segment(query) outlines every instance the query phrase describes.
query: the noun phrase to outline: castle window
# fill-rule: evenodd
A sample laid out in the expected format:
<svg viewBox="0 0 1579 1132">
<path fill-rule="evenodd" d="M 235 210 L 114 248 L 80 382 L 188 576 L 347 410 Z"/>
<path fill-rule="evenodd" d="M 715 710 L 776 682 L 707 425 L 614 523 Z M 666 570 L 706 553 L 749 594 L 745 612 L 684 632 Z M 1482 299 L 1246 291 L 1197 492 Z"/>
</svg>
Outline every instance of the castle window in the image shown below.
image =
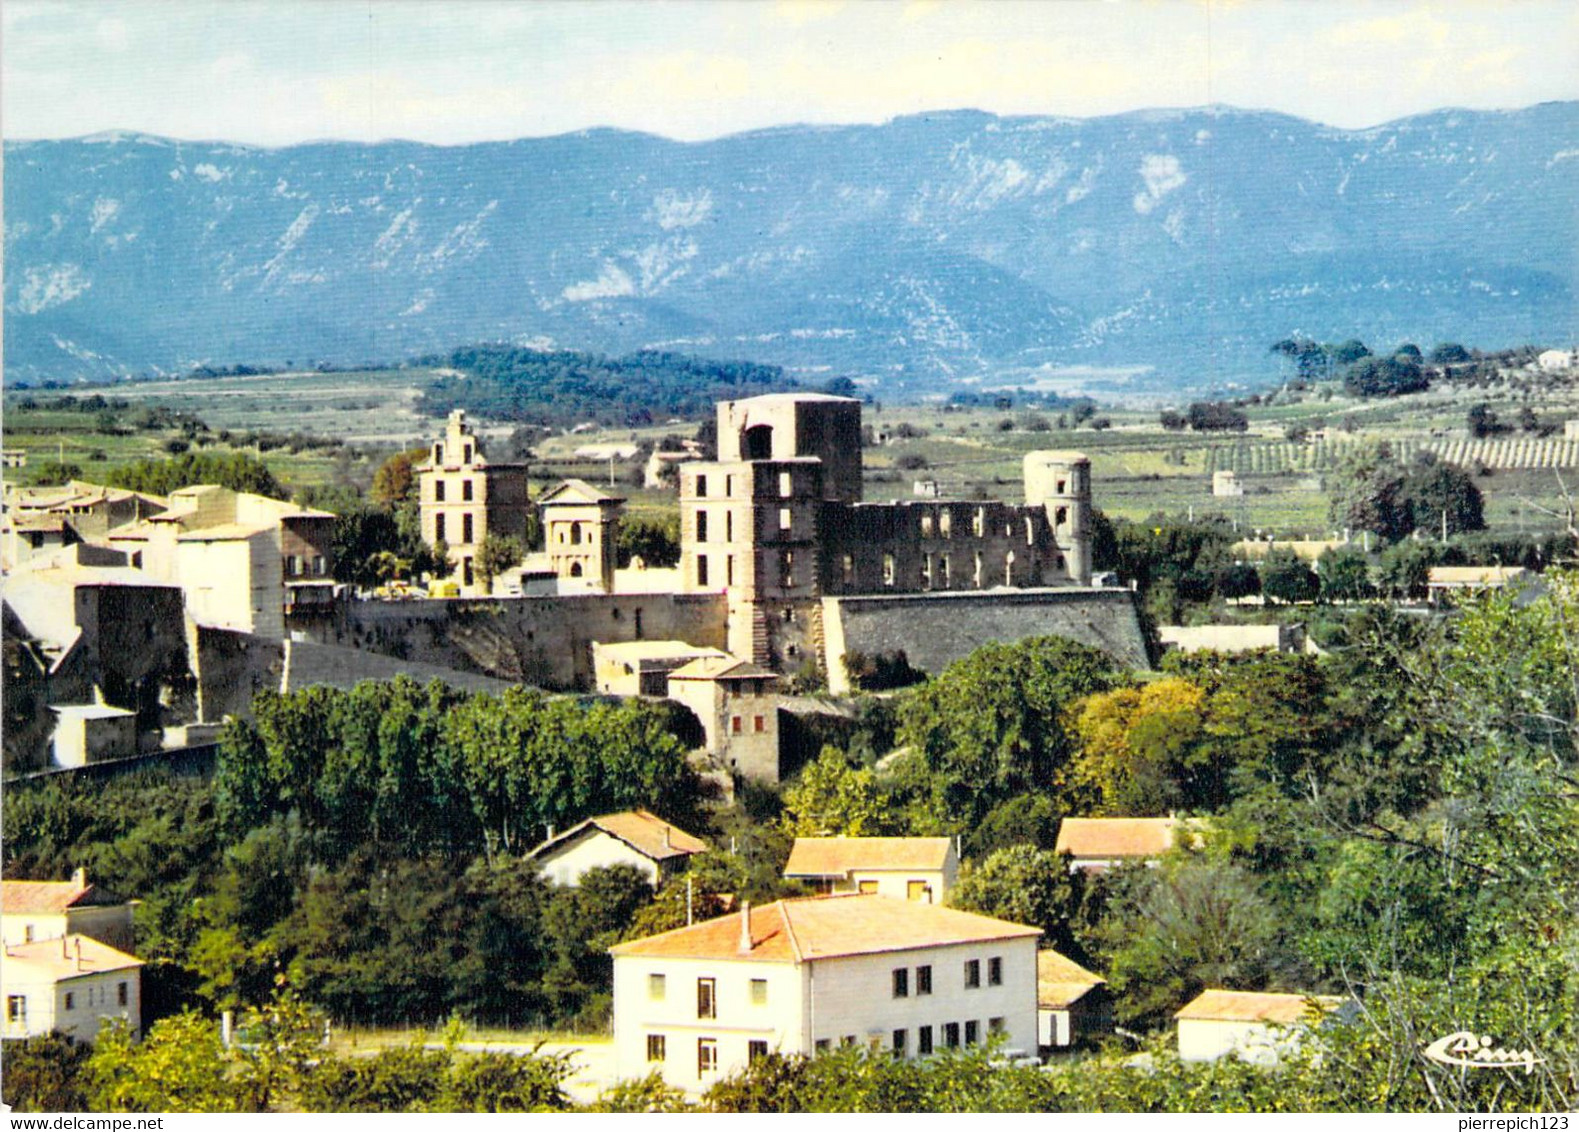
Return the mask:
<svg viewBox="0 0 1579 1132">
<path fill-rule="evenodd" d="M 977 508 L 973 515 L 972 530 L 973 536 L 977 538 L 981 538 L 985 536 L 985 508 Z"/>
<path fill-rule="evenodd" d="M 889 552 L 885 552 L 883 556 L 883 585 L 891 587 L 895 584 L 895 562 L 893 554 Z"/>
<path fill-rule="evenodd" d="M 579 545 L 582 541 L 582 523 L 572 523 L 570 526 L 570 541 L 572 545 Z"/>
<path fill-rule="evenodd" d="M 470 512 L 462 515 L 462 540 L 463 544 L 470 544 L 474 542 L 473 516 Z"/>
<path fill-rule="evenodd" d="M 724 493 L 726 497 L 733 497 L 733 475 L 726 475 L 725 480 L 725 491 Z"/>
<path fill-rule="evenodd" d="M 435 479 L 434 484 L 434 500 L 437 502 L 444 502 L 446 497 L 446 483 L 441 479 Z"/>
<path fill-rule="evenodd" d="M 696 578 L 698 586 L 706 586 L 708 583 L 708 561 L 706 555 L 698 555 L 696 561 Z"/>
<path fill-rule="evenodd" d="M 1066 494 L 1066 481 L 1061 479 L 1056 482 L 1055 494 Z"/>
<path fill-rule="evenodd" d="M 929 513 L 923 513 L 920 518 L 920 531 L 922 537 L 927 538 L 932 537 L 933 533 L 934 523 L 933 516 Z"/>
<path fill-rule="evenodd" d="M 473 461 L 473 454 L 474 450 L 472 445 L 468 444 L 464 448 L 464 463 L 470 465 Z"/>
<path fill-rule="evenodd" d="M 470 479 L 462 480 L 462 501 L 472 501 L 473 497 L 473 484 Z"/>
<path fill-rule="evenodd" d="M 1027 516 L 1025 520 L 1026 546 L 1034 546 L 1034 527 L 1032 518 Z"/>
<path fill-rule="evenodd" d="M 1058 507 L 1055 513 L 1055 521 L 1059 529 L 1062 530 L 1068 522 L 1068 507 Z"/>
<path fill-rule="evenodd" d="M 708 513 L 704 510 L 698 510 L 696 514 L 696 537 L 698 542 L 706 542 L 708 538 Z"/>
<path fill-rule="evenodd" d="M 474 585 L 473 560 L 470 556 L 463 558 L 463 584 L 469 586 Z"/>
<path fill-rule="evenodd" d="M 793 492 L 793 485 L 792 474 L 787 471 L 779 473 L 779 494 L 781 498 L 787 498 L 791 496 Z"/>
<path fill-rule="evenodd" d="M 920 566 L 920 583 L 924 589 L 930 589 L 932 584 L 932 555 L 924 554 Z"/>
<path fill-rule="evenodd" d="M 942 555 L 939 559 L 938 579 L 940 588 L 948 589 L 950 582 L 950 567 L 948 555 Z"/>
<path fill-rule="evenodd" d="M 784 551 L 781 560 L 781 584 L 786 587 L 793 586 L 794 556 L 792 551 Z"/>
<path fill-rule="evenodd" d="M 765 717 L 762 715 L 755 715 L 753 718 L 753 729 L 755 733 L 764 733 L 766 729 L 765 724 Z"/>
<path fill-rule="evenodd" d="M 854 559 L 852 554 L 845 553 L 842 557 L 841 563 L 842 569 L 842 576 L 844 584 L 853 584 L 855 575 Z"/>
<path fill-rule="evenodd" d="M 734 586 L 734 555 L 727 555 L 725 559 L 726 567 L 726 573 L 725 584 L 729 586 Z"/>
<path fill-rule="evenodd" d="M 635 608 L 633 615 L 633 631 L 636 639 L 641 639 L 643 635 L 643 612 L 641 608 Z"/>
<path fill-rule="evenodd" d="M 1014 585 L 1014 571 L 1015 557 L 1012 551 L 1005 556 L 1005 585 Z"/>
<path fill-rule="evenodd" d="M 583 576 L 583 568 L 581 562 L 573 562 L 570 568 L 570 577 L 579 578 Z"/>
<path fill-rule="evenodd" d="M 743 723 L 742 716 L 731 716 L 731 734 L 742 734 L 743 730 Z"/>
<path fill-rule="evenodd" d="M 435 542 L 441 542 L 446 541 L 446 516 L 440 513 L 435 520 Z"/>
<path fill-rule="evenodd" d="M 982 573 L 983 565 L 982 556 L 979 551 L 974 554 L 974 562 L 973 581 L 974 587 L 978 589 L 982 588 L 983 582 L 983 577 Z"/>
<path fill-rule="evenodd" d="M 701 498 L 705 498 L 707 494 L 707 477 L 699 474 L 696 478 L 696 495 Z"/>
<path fill-rule="evenodd" d="M 790 532 L 792 529 L 792 513 L 791 509 L 787 507 L 779 508 L 779 530 L 782 532 Z"/>
<path fill-rule="evenodd" d="M 725 515 L 725 542 L 733 542 L 733 510 L 726 510 Z"/>
<path fill-rule="evenodd" d="M 948 510 L 943 510 L 939 516 L 939 530 L 940 534 L 943 538 L 947 538 L 951 537 L 951 512 Z"/>
<path fill-rule="evenodd" d="M 442 464 L 443 460 L 443 451 L 441 443 L 435 443 L 433 450 L 432 462 L 436 465 Z"/>
<path fill-rule="evenodd" d="M 745 459 L 749 461 L 766 460 L 771 458 L 773 428 L 768 425 L 758 425 L 744 429 L 742 449 Z"/>
</svg>

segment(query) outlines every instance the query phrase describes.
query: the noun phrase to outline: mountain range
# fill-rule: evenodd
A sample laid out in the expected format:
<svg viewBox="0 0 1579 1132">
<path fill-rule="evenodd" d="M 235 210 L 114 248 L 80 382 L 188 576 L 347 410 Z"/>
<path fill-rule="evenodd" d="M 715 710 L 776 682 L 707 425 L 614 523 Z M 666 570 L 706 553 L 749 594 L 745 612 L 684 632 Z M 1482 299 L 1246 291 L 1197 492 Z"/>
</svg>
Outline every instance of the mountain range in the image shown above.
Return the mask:
<svg viewBox="0 0 1579 1132">
<path fill-rule="evenodd" d="M 615 130 L 449 147 L 404 142 L 304 144 L 275 149 L 120 133 L 4 144 L 5 373 L 19 382 L 186 371 L 194 365 L 388 362 L 484 340 L 617 352 L 647 347 L 786 365 L 807 377 L 851 375 L 893 395 L 1035 383 L 1182 390 L 1273 380 L 1272 341 L 1292 335 L 1372 344 L 1573 345 L 1579 332 L 1579 101 L 1508 111 L 1441 110 L 1361 131 L 1341 130 L 1280 114 L 1215 107 L 1078 119 L 945 111 L 861 126 L 783 127 L 692 144 Z"/>
</svg>

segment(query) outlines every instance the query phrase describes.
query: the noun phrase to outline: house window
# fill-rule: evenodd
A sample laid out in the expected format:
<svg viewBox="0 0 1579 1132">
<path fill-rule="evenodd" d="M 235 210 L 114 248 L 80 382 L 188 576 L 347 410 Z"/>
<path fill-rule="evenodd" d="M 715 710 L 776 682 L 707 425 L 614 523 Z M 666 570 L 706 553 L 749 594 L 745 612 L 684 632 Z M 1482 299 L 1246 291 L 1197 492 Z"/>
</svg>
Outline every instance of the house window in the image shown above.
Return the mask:
<svg viewBox="0 0 1579 1132">
<path fill-rule="evenodd" d="M 929 885 L 923 880 L 909 880 L 907 884 L 907 899 L 913 902 L 919 902 L 926 901 L 930 892 Z"/>
<path fill-rule="evenodd" d="M 20 995 L 8 995 L 6 1001 L 6 1012 L 7 1021 L 11 1023 L 25 1024 L 27 1015 L 27 1003 L 26 996 Z"/>
<path fill-rule="evenodd" d="M 1002 961 L 1001 957 L 991 957 L 988 961 L 988 984 L 992 986 L 997 986 L 1002 985 Z"/>
<path fill-rule="evenodd" d="M 907 1041 L 907 1031 L 904 1029 L 895 1029 L 892 1035 L 892 1048 L 893 1052 L 896 1057 L 901 1057 L 905 1056 Z"/>
<path fill-rule="evenodd" d="M 696 478 L 696 496 L 704 498 L 707 496 L 707 477 L 699 474 Z"/>
<path fill-rule="evenodd" d="M 779 528 L 780 532 L 791 532 L 793 524 L 793 518 L 791 508 L 784 507 L 779 509 Z"/>
<path fill-rule="evenodd" d="M 697 585 L 705 587 L 708 583 L 708 564 L 706 555 L 698 555 L 696 562 Z"/>
<path fill-rule="evenodd" d="M 446 483 L 441 479 L 435 479 L 434 484 L 434 500 L 437 502 L 444 502 L 446 498 Z"/>
<path fill-rule="evenodd" d="M 858 882 L 858 893 L 866 895 L 874 895 L 878 893 L 878 882 L 875 880 L 862 880 Z"/>
<path fill-rule="evenodd" d="M 988 1026 L 989 1034 L 1000 1034 L 1005 1032 L 1005 1020 L 1002 1016 L 989 1019 Z"/>
<path fill-rule="evenodd" d="M 841 1038 L 840 1043 L 841 1047 L 853 1047 L 856 1043 L 856 1035 L 846 1035 Z"/>
<path fill-rule="evenodd" d="M 752 1005 L 766 1005 L 768 998 L 768 984 L 766 979 L 750 979 L 750 1001 Z"/>
<path fill-rule="evenodd" d="M 974 959 L 964 962 L 964 984 L 967 989 L 979 988 L 981 984 L 981 964 L 979 960 Z"/>
<path fill-rule="evenodd" d="M 697 1043 L 698 1065 L 698 1077 L 717 1071 L 718 1060 L 716 1039 L 708 1038 L 700 1038 Z"/>
<path fill-rule="evenodd" d="M 473 497 L 473 483 L 470 479 L 462 480 L 462 501 L 472 501 Z"/>
<path fill-rule="evenodd" d="M 697 983 L 697 1018 L 702 1019 L 716 1019 L 716 980 L 712 978 L 698 978 Z"/>
<path fill-rule="evenodd" d="M 699 510 L 696 515 L 696 537 L 698 542 L 706 542 L 708 539 L 708 513 L 704 510 Z"/>
<path fill-rule="evenodd" d="M 467 513 L 462 516 L 462 544 L 472 544 L 474 540 L 473 514 Z"/>
<path fill-rule="evenodd" d="M 64 1008 L 69 1011 L 75 1008 L 75 996 L 73 992 L 67 992 L 64 997 Z"/>
<path fill-rule="evenodd" d="M 663 1001 L 666 997 L 666 974 L 653 973 L 648 975 L 648 987 L 649 999 L 655 1001 Z"/>
<path fill-rule="evenodd" d="M 916 995 L 930 995 L 932 991 L 932 968 L 929 964 L 916 968 Z"/>
<path fill-rule="evenodd" d="M 946 1048 L 958 1048 L 960 1044 L 960 1025 L 954 1021 L 943 1025 L 943 1043 Z"/>
<path fill-rule="evenodd" d="M 755 733 L 765 733 L 765 717 L 761 715 L 757 715 L 753 717 L 753 729 Z"/>
<path fill-rule="evenodd" d="M 35 932 L 34 925 L 29 924 L 24 927 L 24 942 L 33 942 L 35 937 Z"/>
<path fill-rule="evenodd" d="M 749 1040 L 748 1045 L 748 1063 L 754 1063 L 768 1056 L 768 1043 L 764 1040 Z"/>
<path fill-rule="evenodd" d="M 647 1057 L 647 1062 L 662 1062 L 666 1060 L 666 1036 L 662 1034 L 649 1034 L 646 1039 Z"/>
<path fill-rule="evenodd" d="M 932 1025 L 924 1025 L 918 1028 L 918 1042 L 917 1049 L 919 1054 L 926 1056 L 934 1052 L 933 1029 Z"/>
<path fill-rule="evenodd" d="M 975 1020 L 970 1020 L 965 1023 L 965 1044 L 970 1045 L 974 1045 L 979 1044 L 979 1021 Z"/>
<path fill-rule="evenodd" d="M 314 573 L 318 576 L 325 576 L 328 572 L 325 556 L 319 555 L 314 557 Z"/>
<path fill-rule="evenodd" d="M 786 498 L 792 496 L 793 488 L 792 476 L 790 472 L 784 471 L 779 474 L 779 496 Z"/>
<path fill-rule="evenodd" d="M 731 717 L 731 733 L 737 735 L 743 733 L 743 718 L 737 715 Z"/>
<path fill-rule="evenodd" d="M 899 968 L 892 971 L 892 997 L 897 998 L 904 998 L 909 996 L 909 973 L 908 968 Z"/>
<path fill-rule="evenodd" d="M 828 1051 L 831 1047 L 831 1039 L 817 1039 L 815 1043 L 815 1049 L 818 1053 Z"/>
</svg>

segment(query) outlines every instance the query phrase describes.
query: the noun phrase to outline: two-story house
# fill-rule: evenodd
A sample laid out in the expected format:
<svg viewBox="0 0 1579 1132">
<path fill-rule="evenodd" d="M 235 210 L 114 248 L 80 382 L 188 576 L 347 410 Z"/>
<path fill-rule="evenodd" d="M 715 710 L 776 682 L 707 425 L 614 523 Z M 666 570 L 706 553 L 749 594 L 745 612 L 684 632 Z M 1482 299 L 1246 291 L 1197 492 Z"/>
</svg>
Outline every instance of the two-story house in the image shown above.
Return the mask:
<svg viewBox="0 0 1579 1132">
<path fill-rule="evenodd" d="M 134 1035 L 140 1031 L 140 960 L 89 936 L 74 934 L 27 943 L 5 943 L 0 961 L 0 996 L 4 1002 L 4 1015 L 0 1017 L 0 1038 L 22 1039 L 57 1031 L 77 1041 L 93 1041 L 107 1017 L 125 1018 Z"/>
<path fill-rule="evenodd" d="M 862 893 L 884 895 L 912 901 L 942 904 L 957 877 L 958 861 L 954 840 L 946 837 L 797 837 L 784 871 L 785 878 L 806 881 L 822 894 Z"/>
<path fill-rule="evenodd" d="M 1000 1033 L 1006 1050 L 1036 1049 L 1037 939 L 1041 930 L 939 906 L 871 894 L 784 900 L 613 947 L 615 1056 L 620 1077 L 635 1078 L 657 1070 L 669 1084 L 697 1093 L 769 1052 L 810 1054 L 840 1046 L 861 1045 L 905 1058 L 985 1043 Z"/>
<path fill-rule="evenodd" d="M 133 924 L 135 901 L 124 900 L 89 882 L 85 869 L 78 868 L 69 881 L 38 881 L 6 880 L 0 883 L 0 938 L 6 944 L 23 944 L 81 934 L 121 950 L 131 951 L 134 945 Z"/>
</svg>

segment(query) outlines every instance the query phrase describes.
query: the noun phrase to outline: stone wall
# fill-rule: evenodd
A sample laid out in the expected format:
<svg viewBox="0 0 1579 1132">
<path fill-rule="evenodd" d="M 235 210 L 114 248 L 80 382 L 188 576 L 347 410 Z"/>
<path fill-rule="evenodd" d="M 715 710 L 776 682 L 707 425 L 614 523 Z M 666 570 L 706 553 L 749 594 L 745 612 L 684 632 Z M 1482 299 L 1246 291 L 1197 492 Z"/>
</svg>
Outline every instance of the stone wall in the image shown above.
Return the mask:
<svg viewBox="0 0 1579 1132">
<path fill-rule="evenodd" d="M 672 595 L 668 594 L 582 595 L 507 598 L 345 602 L 334 625 L 313 633 L 318 642 L 551 689 L 593 689 L 592 643 L 654 639 L 680 640 L 699 646 L 726 648 L 726 600 L 723 594 Z"/>
<path fill-rule="evenodd" d="M 454 669 L 402 660 L 365 651 L 315 643 L 286 641 L 285 646 L 281 691 L 290 692 L 316 684 L 346 690 L 365 680 L 389 681 L 405 675 L 422 685 L 436 679 L 458 689 L 499 694 L 512 685 L 508 682 Z"/>
<path fill-rule="evenodd" d="M 904 651 L 912 665 L 936 676 L 950 663 L 993 641 L 1011 642 L 1037 636 L 1060 635 L 1103 650 L 1124 667 L 1149 668 L 1147 646 L 1131 592 L 1127 589 L 1062 587 L 1045 589 L 1003 589 L 981 592 L 839 597 L 824 599 L 823 608 L 829 687 L 836 695 L 849 691 L 842 658 L 849 651 L 876 654 Z"/>
</svg>

